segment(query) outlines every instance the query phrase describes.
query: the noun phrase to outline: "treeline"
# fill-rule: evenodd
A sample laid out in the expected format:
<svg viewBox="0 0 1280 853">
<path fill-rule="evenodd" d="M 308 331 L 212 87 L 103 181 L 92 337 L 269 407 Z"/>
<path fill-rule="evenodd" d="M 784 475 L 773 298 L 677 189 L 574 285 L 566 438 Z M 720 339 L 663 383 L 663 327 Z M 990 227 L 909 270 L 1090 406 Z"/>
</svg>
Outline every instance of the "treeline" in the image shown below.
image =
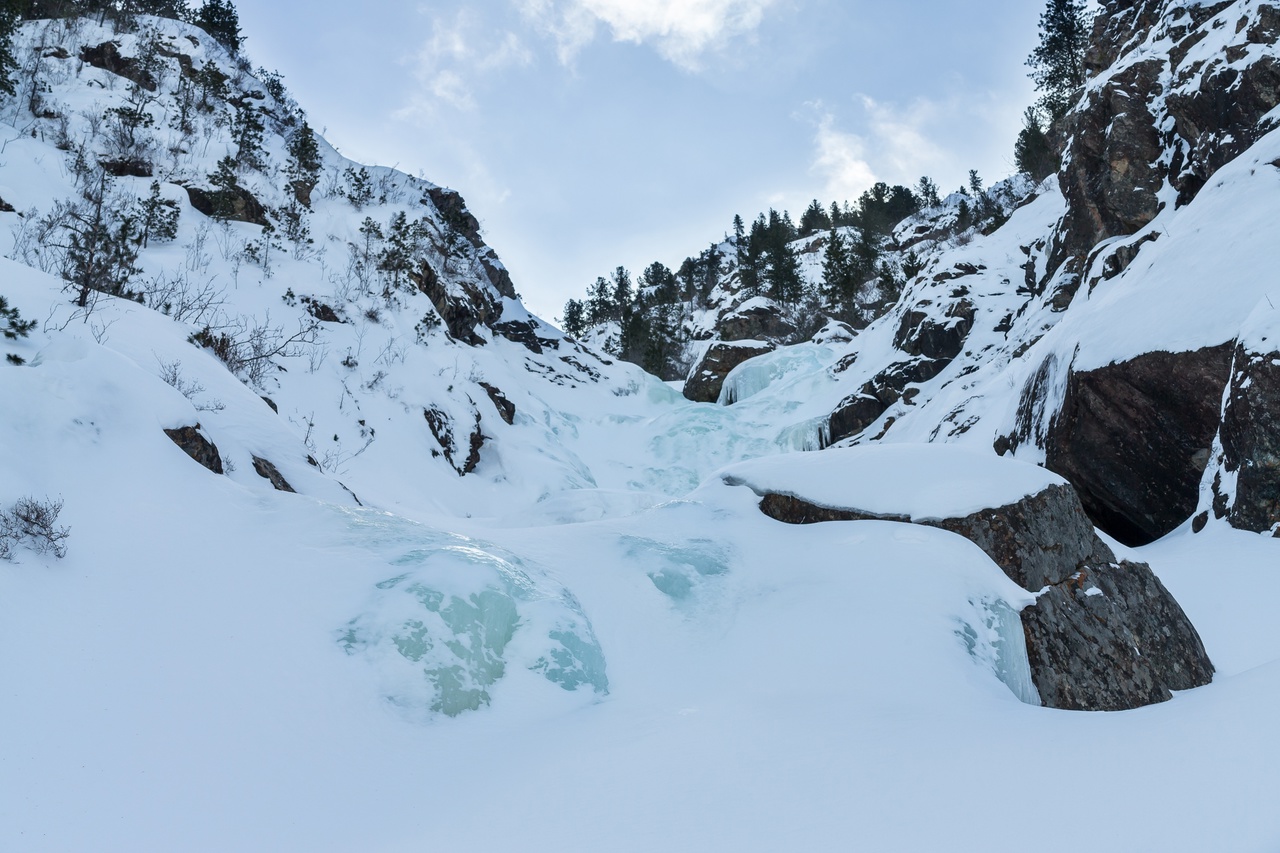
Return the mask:
<svg viewBox="0 0 1280 853">
<path fill-rule="evenodd" d="M 939 204 L 937 186 L 925 177 L 915 189 L 878 183 L 853 202 L 822 204 L 815 199 L 795 223 L 788 211 L 767 210 L 747 224 L 739 214 L 733 218 L 731 234 L 672 269 L 661 262 L 651 263 L 635 280 L 623 266 L 589 286 L 584 300 L 572 299 L 566 304 L 562 321 L 566 332 L 576 338 L 607 324 L 616 324 L 616 331 L 604 341 L 606 351 L 664 378 L 680 378 L 687 366 L 681 363 L 693 312 L 710 307 L 716 288 L 732 283 L 733 291 L 748 297 L 765 296 L 775 301 L 801 327 L 820 325 L 825 316 L 852 316 L 859 286 L 878 276 L 898 282 L 899 270 L 881 262 L 882 245 L 896 224 L 925 206 Z M 829 232 L 827 270 L 832 278 L 815 289 L 803 276 L 795 242 Z M 845 243 L 838 229 L 851 229 L 861 234 L 848 260 L 842 260 Z"/>
<path fill-rule="evenodd" d="M 586 298 L 568 300 L 561 322 L 570 336 L 581 337 L 597 329 L 609 329 L 602 343 L 607 352 L 665 379 L 682 378 L 688 366 L 682 362 L 695 312 L 719 306 L 715 291 L 723 285 L 741 298 L 764 296 L 776 303 L 800 341 L 807 338 L 830 318 L 862 327 L 898 299 L 904 284 L 920 272 L 924 264 L 914 252 L 893 252 L 890 237 L 897 224 L 917 212 L 942 206 L 939 187 L 926 176 L 913 187 L 877 183 L 852 203 L 810 203 L 796 223 L 788 211 L 767 210 L 748 224 L 735 215 L 731 232 L 696 256 L 687 257 L 675 271 L 656 261 L 635 278 L 622 266 L 588 286 Z M 932 238 L 943 239 L 975 229 L 989 234 L 1007 217 L 1005 201 L 988 191 L 977 171 L 970 171 L 968 186 L 959 187 L 954 216 L 942 216 Z M 821 274 L 815 281 L 803 275 L 797 244 L 812 237 L 809 250 L 822 250 Z"/>
</svg>

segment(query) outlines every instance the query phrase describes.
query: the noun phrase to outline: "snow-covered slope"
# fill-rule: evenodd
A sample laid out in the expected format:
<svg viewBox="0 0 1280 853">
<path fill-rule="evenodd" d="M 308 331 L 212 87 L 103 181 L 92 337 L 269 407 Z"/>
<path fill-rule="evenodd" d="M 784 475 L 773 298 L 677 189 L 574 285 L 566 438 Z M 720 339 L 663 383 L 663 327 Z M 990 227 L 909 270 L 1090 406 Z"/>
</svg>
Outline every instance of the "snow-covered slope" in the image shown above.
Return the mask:
<svg viewBox="0 0 1280 853">
<path fill-rule="evenodd" d="M 1273 242 L 1264 239 L 1274 194 L 1274 136 L 1263 134 L 1180 205 L 1169 203 L 1149 226 L 1162 232 L 1107 278 L 1060 257 L 1075 200 L 1050 179 L 993 234 L 931 238 L 927 216 L 899 227 L 925 265 L 892 308 L 854 336 L 834 332 L 751 359 L 728 376 L 721 404 L 696 404 L 637 368 L 602 357 L 529 314 L 457 195 L 417 178 L 348 162 L 319 139 L 320 177 L 302 192 L 289 161 L 302 116 L 197 29 L 145 17 L 158 34 L 118 33 L 87 22 L 25 24 L 17 54 L 40 59 L 37 89 L 0 104 L 7 146 L 0 163 L 1 231 L 0 294 L 37 328 L 1 346 L 0 512 L 25 496 L 62 503 L 66 557 L 19 548 L 0 567 L 0 726 L 0 847 L 16 850 L 395 850 L 468 846 L 481 849 L 1274 850 L 1280 841 L 1275 813 L 1280 640 L 1267 606 L 1280 591 L 1280 541 L 1215 523 L 1133 550 L 1106 539 L 1118 560 L 1147 560 L 1198 628 L 1217 671 L 1213 683 L 1138 710 L 1093 715 L 1037 707 L 1019 611 L 1045 594 L 1016 586 L 977 544 L 943 529 L 877 520 L 788 525 L 764 516 L 756 490 L 794 491 L 824 502 L 927 517 L 1006 505 L 1066 481 L 1026 462 L 1052 461 L 1063 407 L 1087 373 L 1158 350 L 1237 343 L 1243 353 L 1265 352 L 1276 327 L 1263 313 Z M 91 189 L 75 159 L 108 160 L 102 114 L 141 99 L 153 119 L 144 148 L 154 176 L 111 179 L 116 199 L 148 199 L 152 179 L 178 212 L 177 233 L 139 251 L 133 300 L 93 295 L 82 309 L 65 283 L 67 227 L 40 223 Z M 195 209 L 223 157 L 236 155 L 236 103 L 262 107 L 264 159 L 237 169 L 235 186 L 263 204 L 262 222 L 218 221 Z M 229 87 L 187 132 L 173 126 L 190 72 L 216 67 Z M 135 56 L 146 38 L 161 46 L 154 93 L 80 57 Z M 164 433 L 194 425 L 218 450 L 224 474 L 203 468 Z M 400 214 L 418 223 L 408 267 L 387 260 L 389 237 Z M 1202 461 L 1206 510 L 1239 442 Z M 305 218 L 313 244 L 281 237 L 293 214 Z M 229 364 L 206 345 L 223 334 L 240 343 Z M 1241 0 L 1218 17 L 1263 15 L 1260 5 Z"/>
</svg>

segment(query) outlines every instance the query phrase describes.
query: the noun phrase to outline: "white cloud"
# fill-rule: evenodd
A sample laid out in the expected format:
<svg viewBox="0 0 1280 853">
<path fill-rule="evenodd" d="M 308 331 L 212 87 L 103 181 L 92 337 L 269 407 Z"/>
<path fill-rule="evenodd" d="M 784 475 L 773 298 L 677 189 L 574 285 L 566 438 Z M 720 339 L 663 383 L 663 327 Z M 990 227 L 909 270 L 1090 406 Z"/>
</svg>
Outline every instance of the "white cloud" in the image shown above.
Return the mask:
<svg viewBox="0 0 1280 853">
<path fill-rule="evenodd" d="M 866 158 L 866 142 L 861 136 L 836 130 L 834 116 L 825 113 L 819 121 L 815 142 L 816 150 L 812 170 L 824 178 L 827 198 L 837 199 L 855 199 L 878 180 Z"/>
<path fill-rule="evenodd" d="M 760 24 L 766 10 L 778 0 L 517 0 L 521 13 L 555 39 L 561 61 L 569 63 L 579 50 L 595 38 L 598 25 L 602 24 L 608 28 L 614 41 L 653 45 L 662 57 L 687 70 L 698 70 L 706 52 L 721 49 L 732 39 L 753 32 Z"/>
<path fill-rule="evenodd" d="M 460 9 L 450 18 L 436 18 L 432 23 L 432 34 L 413 60 L 414 72 L 422 87 L 401 114 L 429 112 L 443 104 L 463 111 L 475 108 L 474 89 L 485 77 L 510 68 L 526 66 L 532 63 L 533 55 L 516 33 L 508 32 L 495 36 L 492 28 L 470 9 Z"/>
<path fill-rule="evenodd" d="M 990 153 L 991 129 L 1003 129 L 1011 141 L 1016 134 L 1016 124 L 1009 124 L 1014 113 L 1007 104 L 992 93 L 970 93 L 940 99 L 918 98 L 904 105 L 881 102 L 861 94 L 855 98 L 860 115 L 840 119 L 821 103 L 808 104 L 816 127 L 811 172 L 824 180 L 828 197 L 852 200 L 878 180 L 912 186 L 925 174 L 934 178 L 945 187 L 963 184 L 970 168 L 984 169 L 989 183 L 1012 171 L 1001 167 L 1002 159 Z"/>
</svg>

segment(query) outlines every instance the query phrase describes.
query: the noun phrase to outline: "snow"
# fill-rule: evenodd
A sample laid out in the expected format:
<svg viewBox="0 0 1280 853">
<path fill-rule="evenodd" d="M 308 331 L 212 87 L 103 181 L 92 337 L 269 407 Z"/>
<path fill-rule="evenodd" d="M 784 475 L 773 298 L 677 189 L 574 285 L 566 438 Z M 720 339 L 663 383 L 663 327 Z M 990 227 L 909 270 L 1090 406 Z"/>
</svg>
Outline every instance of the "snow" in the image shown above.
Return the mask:
<svg viewBox="0 0 1280 853">
<path fill-rule="evenodd" d="M 318 190 L 310 222 L 324 256 L 281 254 L 270 274 L 238 253 L 256 226 L 210 226 L 168 182 L 163 191 L 183 203 L 179 237 L 142 254 L 147 276 L 185 272 L 220 289 L 228 317 L 271 318 L 288 329 L 307 316 L 303 295 L 328 304 L 343 317 L 251 388 L 187 338 L 211 318 L 175 318 L 125 300 L 101 299 L 90 315 L 75 314 L 60 281 L 12 260 L 0 260 L 0 292 L 39 328 L 0 347 L 26 363 L 0 362 L 0 507 L 26 495 L 63 500 L 70 547 L 64 560 L 20 550 L 0 575 L 0 848 L 13 851 L 518 849 L 525 850 L 1276 850 L 1280 630 L 1272 612 L 1280 586 L 1280 540 L 1210 525 L 1119 555 L 1148 561 L 1197 625 L 1219 673 L 1212 684 L 1139 711 L 1089 715 L 1038 708 L 1017 613 L 1032 601 L 971 542 L 942 530 L 886 521 L 784 526 L 761 515 L 755 490 L 788 492 L 822 504 L 927 520 L 1010 503 L 1062 480 L 1036 466 L 990 454 L 991 440 L 1009 430 L 1023 388 L 1048 356 L 1087 365 L 1141 350 L 1245 337 L 1252 344 L 1275 342 L 1272 229 L 1276 138 L 1271 135 L 1185 207 L 1153 223 L 1169 235 L 1144 247 L 1131 268 L 1058 315 L 1017 288 L 1065 203 L 1048 185 L 994 234 L 960 245 L 921 245 L 928 267 L 894 311 L 855 336 L 764 353 L 729 376 L 733 406 L 688 403 L 675 388 L 566 340 L 482 279 L 478 247 L 445 283 L 486 293 L 504 320 L 538 322 L 537 335 L 558 341 L 539 353 L 497 336 L 475 348 L 414 327 L 436 310 L 416 292 L 388 301 L 341 276 L 361 221 L 409 210 L 438 227 L 438 212 L 415 199 L 430 184 L 380 169 L 402 196 L 360 211 Z M 941 311 L 961 285 L 979 308 L 964 353 L 872 428 L 885 443 L 822 450 L 833 405 L 897 359 L 893 335 L 904 310 Z M 27 212 L 73 193 L 48 124 L 8 128 L 0 195 Z M 64 105 L 74 127 L 123 96 L 123 83 L 98 69 L 51 64 L 49 101 Z M 427 405 L 451 415 L 454 442 L 465 449 L 475 422 L 485 439 L 476 471 L 460 478 L 423 420 Z M 220 477 L 191 461 L 162 431 L 198 423 L 235 469 Z M 227 149 L 226 130 L 211 120 L 205 149 L 184 152 L 173 177 L 200 178 Z M 253 456 L 269 459 L 298 493 L 279 493 L 252 468 Z M 515 406 L 514 424 L 503 421 L 481 382 L 499 389 Z M 207 40 L 192 56 L 235 69 Z M 976 274 L 934 282 L 961 262 L 984 265 Z M 1057 816 L 1064 791 L 1080 800 L 1070 821 Z M 1226 281 L 1212 305 L 1197 295 L 1207 282 Z M 272 173 L 253 189 L 280 204 Z M 329 175 L 350 164 L 322 145 Z M 0 218 L 15 240 L 31 217 Z M 1227 242 L 1221 220 L 1255 236 Z M 112 35 L 84 24 L 84 43 Z"/>
<path fill-rule="evenodd" d="M 759 459 L 726 468 L 718 476 L 725 484 L 745 486 L 760 495 L 772 493 L 794 496 L 825 508 L 856 510 L 882 516 L 901 516 L 917 521 L 963 517 L 985 509 L 1005 506 L 1067 481 L 1040 466 L 944 444 L 883 444 L 848 448 L 834 448 L 819 454 Z"/>
</svg>

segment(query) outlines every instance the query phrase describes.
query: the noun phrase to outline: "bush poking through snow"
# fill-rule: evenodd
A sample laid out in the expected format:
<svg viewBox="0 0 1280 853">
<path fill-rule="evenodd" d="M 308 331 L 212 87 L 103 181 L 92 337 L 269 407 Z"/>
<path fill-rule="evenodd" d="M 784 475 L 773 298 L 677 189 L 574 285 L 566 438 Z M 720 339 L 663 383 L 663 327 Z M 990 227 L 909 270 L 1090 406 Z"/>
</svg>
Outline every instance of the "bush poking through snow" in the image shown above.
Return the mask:
<svg viewBox="0 0 1280 853">
<path fill-rule="evenodd" d="M 43 502 L 29 496 L 20 499 L 7 510 L 0 510 L 0 559 L 12 560 L 17 547 L 24 547 L 38 554 L 51 553 L 59 559 L 66 555 L 66 542 L 70 532 L 69 528 L 57 526 L 56 522 L 63 505 L 62 499 L 54 500 L 46 498 Z"/>
</svg>

